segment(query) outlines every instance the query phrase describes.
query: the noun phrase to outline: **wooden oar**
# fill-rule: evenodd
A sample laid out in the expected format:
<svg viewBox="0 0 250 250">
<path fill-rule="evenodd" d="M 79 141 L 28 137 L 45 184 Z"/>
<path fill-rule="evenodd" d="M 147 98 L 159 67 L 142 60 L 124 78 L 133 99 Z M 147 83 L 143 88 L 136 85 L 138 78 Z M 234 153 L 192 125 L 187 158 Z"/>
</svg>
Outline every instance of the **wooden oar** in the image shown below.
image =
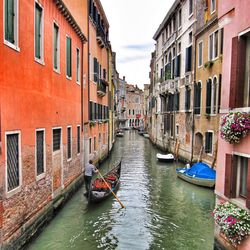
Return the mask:
<svg viewBox="0 0 250 250">
<path fill-rule="evenodd" d="M 106 185 L 109 189 L 113 195 L 120 204 L 122 208 L 126 208 L 125 207 L 123 204 L 112 190 L 109 185 L 104 178 L 98 169 L 96 168 L 97 171 L 102 179 L 105 183 Z"/>
</svg>

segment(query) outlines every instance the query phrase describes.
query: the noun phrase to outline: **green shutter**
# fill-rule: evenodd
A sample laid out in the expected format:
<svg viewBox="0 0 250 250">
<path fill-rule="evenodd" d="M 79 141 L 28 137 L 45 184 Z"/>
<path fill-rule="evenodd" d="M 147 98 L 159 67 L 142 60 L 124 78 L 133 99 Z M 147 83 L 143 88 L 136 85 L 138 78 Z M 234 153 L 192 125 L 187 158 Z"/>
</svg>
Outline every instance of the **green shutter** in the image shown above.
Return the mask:
<svg viewBox="0 0 250 250">
<path fill-rule="evenodd" d="M 69 37 L 67 37 L 67 76 L 70 77 L 72 76 L 71 67 L 71 38 Z"/>
<path fill-rule="evenodd" d="M 54 68 L 57 69 L 58 69 L 58 27 L 55 23 L 54 25 Z"/>
<path fill-rule="evenodd" d="M 10 42 L 12 43 L 16 42 L 14 40 L 14 20 L 15 16 L 14 7 L 14 0 L 6 0 L 5 3 L 5 39 Z"/>
<path fill-rule="evenodd" d="M 35 18 L 35 54 L 36 58 L 42 59 L 41 58 L 41 40 L 42 36 L 41 31 L 42 11 L 41 7 L 37 4 L 36 3 Z"/>
</svg>

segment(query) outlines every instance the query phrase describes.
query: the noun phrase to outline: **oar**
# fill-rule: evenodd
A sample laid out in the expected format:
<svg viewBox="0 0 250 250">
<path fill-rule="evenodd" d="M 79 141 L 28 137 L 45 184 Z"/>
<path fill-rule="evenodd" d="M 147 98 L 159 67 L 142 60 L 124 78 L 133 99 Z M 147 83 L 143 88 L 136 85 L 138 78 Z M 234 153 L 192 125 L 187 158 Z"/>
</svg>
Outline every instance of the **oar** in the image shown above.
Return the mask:
<svg viewBox="0 0 250 250">
<path fill-rule="evenodd" d="M 100 176 L 107 186 L 113 195 L 120 204 L 122 208 L 126 208 L 125 207 L 123 204 L 112 190 L 109 185 L 104 178 L 98 169 L 96 167 L 96 169 Z"/>
</svg>

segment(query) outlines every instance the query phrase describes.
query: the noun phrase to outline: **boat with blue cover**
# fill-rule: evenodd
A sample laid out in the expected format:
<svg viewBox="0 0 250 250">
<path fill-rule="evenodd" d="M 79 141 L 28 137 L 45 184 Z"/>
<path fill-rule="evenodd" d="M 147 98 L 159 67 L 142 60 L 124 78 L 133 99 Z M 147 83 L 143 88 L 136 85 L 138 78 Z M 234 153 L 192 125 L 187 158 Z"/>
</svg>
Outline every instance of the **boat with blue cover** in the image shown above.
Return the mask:
<svg viewBox="0 0 250 250">
<path fill-rule="evenodd" d="M 199 163 L 195 163 L 191 168 L 177 168 L 176 171 L 178 177 L 190 183 L 197 185 L 211 188 L 215 186 L 216 172 L 216 171 L 206 164 L 201 162 L 197 162 Z"/>
</svg>

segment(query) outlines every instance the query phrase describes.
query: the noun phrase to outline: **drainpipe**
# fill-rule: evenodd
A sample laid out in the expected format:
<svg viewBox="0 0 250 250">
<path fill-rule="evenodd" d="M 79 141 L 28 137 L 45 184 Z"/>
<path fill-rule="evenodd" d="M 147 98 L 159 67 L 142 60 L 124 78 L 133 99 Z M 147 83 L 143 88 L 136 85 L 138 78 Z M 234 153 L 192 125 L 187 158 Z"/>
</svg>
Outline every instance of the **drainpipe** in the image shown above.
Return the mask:
<svg viewBox="0 0 250 250">
<path fill-rule="evenodd" d="M 193 146 L 194 148 L 194 139 L 195 125 L 194 114 L 195 106 L 194 108 L 195 101 L 195 97 L 194 88 L 196 81 L 196 35 L 194 38 L 194 61 L 193 59 L 194 63 L 194 73 L 193 90 L 193 106 L 192 121 L 193 119 L 192 128 L 192 136 L 191 153 L 191 157 L 190 162 L 191 164 L 189 165 L 192 165 L 194 151 Z"/>
<path fill-rule="evenodd" d="M 109 47 L 107 50 L 108 54 L 107 52 L 108 55 L 107 58 L 108 63 L 107 61 L 107 74 L 108 84 L 109 82 L 108 87 L 108 119 L 110 119 L 110 111 L 109 106 L 112 106 L 110 105 L 112 104 L 109 105 L 109 86 L 111 82 L 109 76 L 110 78 L 109 71 Z M 108 120 L 108 156 L 110 152 L 109 148 L 110 150 L 110 135 L 111 137 L 110 133 L 111 135 L 110 130 L 110 122 L 112 121 Z M 111 52 L 111 47 L 110 50 Z"/>
</svg>

